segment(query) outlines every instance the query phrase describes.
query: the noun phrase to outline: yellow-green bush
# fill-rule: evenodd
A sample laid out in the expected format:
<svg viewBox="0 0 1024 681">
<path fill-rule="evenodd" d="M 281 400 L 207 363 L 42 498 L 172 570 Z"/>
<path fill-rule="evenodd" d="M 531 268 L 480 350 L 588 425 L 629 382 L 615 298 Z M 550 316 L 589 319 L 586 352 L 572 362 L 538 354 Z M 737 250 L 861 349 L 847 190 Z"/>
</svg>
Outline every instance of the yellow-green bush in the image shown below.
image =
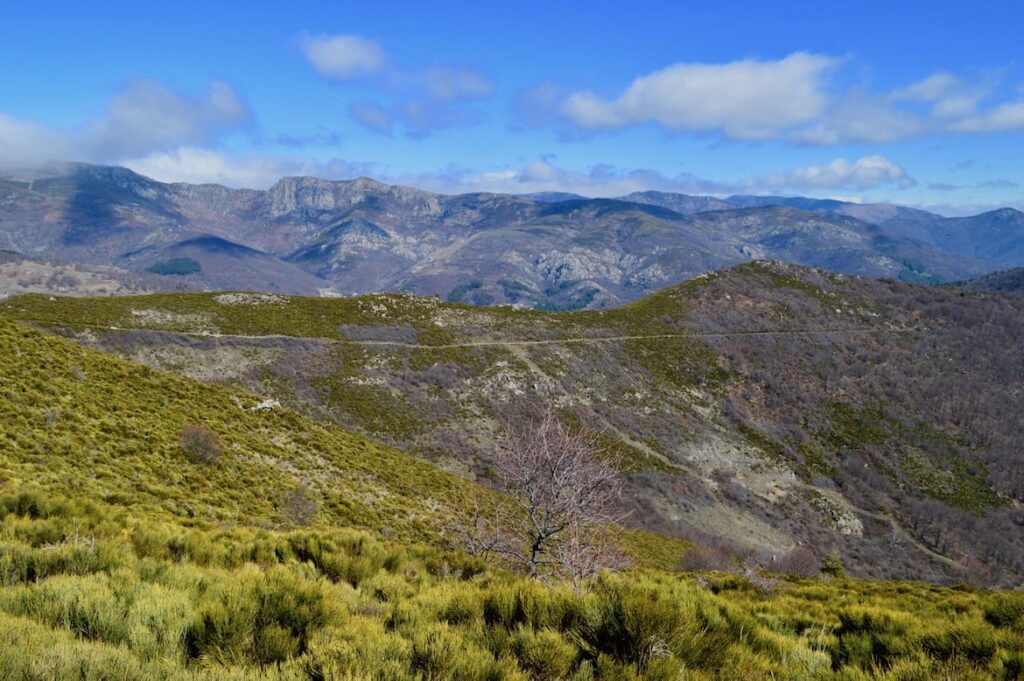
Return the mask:
<svg viewBox="0 0 1024 681">
<path fill-rule="evenodd" d="M 9 568 L 0 590 L 0 621 L 10 633 L 0 634 L 0 676 L 7 678 L 105 678 L 106 669 L 123 678 L 525 679 L 842 679 L 1021 678 L 1024 638 L 1015 618 L 1020 594 L 947 589 L 923 584 L 793 580 L 768 593 L 743 586 L 741 581 L 704 585 L 691 576 L 646 570 L 601 575 L 584 594 L 564 585 L 533 582 L 424 545 L 394 543 L 346 528 L 270 529 L 191 527 L 181 522 L 131 513 L 121 507 L 54 497 L 46 505 L 26 494 L 0 494 L 0 561 Z M 353 580 L 349 565 L 360 565 L 360 578 Z"/>
<path fill-rule="evenodd" d="M 448 679 L 457 680 L 760 679 L 1012 679 L 1024 677 L 1024 598 L 1022 594 L 950 589 L 922 584 L 869 582 L 838 577 L 826 583 L 792 578 L 767 591 L 739 575 L 695 577 L 646 568 L 599 576 L 581 594 L 566 585 L 527 580 L 442 548 L 443 529 L 469 497 L 489 498 L 483 490 L 398 452 L 283 410 L 257 413 L 246 408 L 248 396 L 150 371 L 0 320 L 0 673 L 4 679 Z M 207 423 L 223 440 L 223 452 L 216 466 L 197 466 L 184 455 L 177 438 L 184 423 Z M 313 525 L 295 530 L 280 506 L 281 492 L 309 482 L 323 503 Z M 80 366 L 79 379 L 66 368 Z"/>
</svg>

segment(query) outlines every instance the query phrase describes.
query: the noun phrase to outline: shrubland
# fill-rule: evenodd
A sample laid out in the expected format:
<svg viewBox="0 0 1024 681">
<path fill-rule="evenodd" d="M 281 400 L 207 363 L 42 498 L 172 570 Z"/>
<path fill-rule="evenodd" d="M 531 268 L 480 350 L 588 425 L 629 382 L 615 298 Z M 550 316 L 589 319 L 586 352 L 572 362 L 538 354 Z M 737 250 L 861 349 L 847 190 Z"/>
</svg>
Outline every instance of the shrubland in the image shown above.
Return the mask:
<svg viewBox="0 0 1024 681">
<path fill-rule="evenodd" d="M 597 575 L 581 593 L 564 583 L 529 580 L 460 554 L 418 543 L 397 543 L 363 531 L 341 528 L 188 527 L 179 521 L 155 518 L 141 509 L 25 491 L 0 495 L 0 671 L 5 678 L 90 679 L 680 679 L 1016 679 L 1024 676 L 1024 594 L 845 579 L 782 578 L 768 590 L 741 575 L 709 572 L 699 576 L 643 569 Z"/>
<path fill-rule="evenodd" d="M 775 566 L 791 575 L 720 565 L 694 573 L 677 572 L 687 546 L 653 534 L 626 534 L 623 543 L 636 557 L 636 567 L 590 575 L 579 589 L 554 577 L 535 580 L 463 553 L 446 532 L 472 504 L 494 502 L 497 493 L 330 423 L 301 416 L 239 388 L 207 384 L 148 368 L 0 319 L 0 673 L 11 679 L 740 679 L 1012 679 L 1024 677 L 1024 594 L 909 582 L 875 582 L 841 576 L 813 575 L 813 561 L 796 551 Z M 815 554 L 826 568 L 836 557 Z"/>
<path fill-rule="evenodd" d="M 486 485 L 495 480 L 493 450 L 504 423 L 555 405 L 563 422 L 596 430 L 626 472 L 624 510 L 631 526 L 712 546 L 763 564 L 799 547 L 809 547 L 818 559 L 835 549 L 853 575 L 1018 585 L 1024 572 L 1024 521 L 1019 462 L 1024 366 L 1018 339 L 1024 334 L 1024 298 L 855 278 L 771 262 L 756 262 L 690 280 L 621 308 L 563 313 L 475 307 L 395 294 L 324 300 L 263 294 L 166 294 L 98 299 L 21 296 L 0 304 L 2 315 L 66 333 L 80 342 L 223 386 L 244 387 L 321 423 L 338 424 Z"/>
</svg>

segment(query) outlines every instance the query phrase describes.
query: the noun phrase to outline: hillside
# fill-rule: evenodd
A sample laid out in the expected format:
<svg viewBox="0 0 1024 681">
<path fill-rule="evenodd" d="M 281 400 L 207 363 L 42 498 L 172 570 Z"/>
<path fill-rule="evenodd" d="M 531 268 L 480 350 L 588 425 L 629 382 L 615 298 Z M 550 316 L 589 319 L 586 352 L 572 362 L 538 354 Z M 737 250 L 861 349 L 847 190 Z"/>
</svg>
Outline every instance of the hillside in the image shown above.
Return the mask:
<svg viewBox="0 0 1024 681">
<path fill-rule="evenodd" d="M 164 295 L 101 299 L 18 297 L 3 304 L 3 315 L 67 333 L 86 344 L 208 381 L 246 386 L 322 422 L 335 422 L 416 454 L 465 477 L 486 480 L 494 434 L 504 420 L 553 400 L 567 417 L 600 429 L 629 464 L 629 525 L 703 543 L 723 542 L 734 553 L 770 557 L 804 544 L 820 555 L 835 547 L 856 576 L 956 581 L 966 577 L 1018 585 L 1024 576 L 1024 541 L 1019 531 L 1024 485 L 1019 464 L 1020 432 L 1014 425 L 1023 392 L 1024 355 L 1016 351 L 1024 317 L 1019 301 L 847 277 L 773 263 L 753 263 L 700 278 L 615 310 L 555 314 L 505 308 L 483 309 L 406 296 L 381 295 L 333 300 L 236 294 Z"/>
<path fill-rule="evenodd" d="M 479 193 L 448 196 L 369 180 L 328 181 L 309 177 L 285 177 L 265 191 L 229 189 L 218 185 L 163 184 L 123 168 L 71 164 L 64 172 L 26 181 L 0 180 L 0 247 L 32 257 L 141 270 L 186 257 L 198 263 L 200 270 L 185 277 L 197 287 L 291 293 L 401 291 L 481 305 L 508 303 L 544 309 L 606 308 L 639 298 L 666 286 L 718 268 L 760 258 L 778 259 L 853 274 L 933 283 L 970 278 L 1001 267 L 1024 264 L 1023 237 L 1015 210 L 955 220 L 899 207 L 773 197 L 733 197 L 728 200 L 646 191 L 615 199 L 594 199 L 558 194 L 527 196 Z"/>
<path fill-rule="evenodd" d="M 65 295 L 119 295 L 166 290 L 195 290 L 194 284 L 177 277 L 133 272 L 113 267 L 95 266 L 29 258 L 13 252 L 0 251 L 0 298 L 26 293 L 51 293 Z"/>
<path fill-rule="evenodd" d="M 300 417 L 280 408 L 260 408 L 254 395 L 199 383 L 130 363 L 2 320 L 2 423 L 4 484 L 9 488 L 38 488 L 52 494 L 89 497 L 108 504 L 142 508 L 147 514 L 207 526 L 260 525 L 271 526 L 287 522 L 280 501 L 286 491 L 303 485 L 321 501 L 323 523 L 368 528 L 399 537 L 423 540 L 435 537 L 453 502 L 473 493 L 467 483 L 387 447 L 378 446 L 357 435 Z M 222 442 L 223 454 L 214 466 L 188 461 L 178 437 L 186 424 L 198 424 L 212 430 Z"/>
<path fill-rule="evenodd" d="M 121 267 L 175 276 L 190 288 L 212 290 L 236 289 L 259 290 L 289 294 L 307 295 L 332 294 L 333 290 L 330 283 L 314 276 L 297 266 L 265 253 L 215 236 L 201 235 L 177 242 L 163 248 L 144 247 L 120 257 L 118 262 Z"/>
<path fill-rule="evenodd" d="M 981 291 L 992 291 L 1015 292 L 1024 290 L 1024 268 L 1015 268 L 985 275 L 981 277 L 957 284 L 966 288 Z"/>
<path fill-rule="evenodd" d="M 1014 678 L 1024 670 L 1024 601 L 1016 594 L 837 578 L 828 581 L 709 573 L 699 576 L 644 569 L 601 576 L 586 593 L 526 580 L 436 545 L 441 529 L 475 496 L 488 494 L 470 483 L 339 428 L 266 404 L 247 391 L 197 382 L 149 369 L 0 318 L 0 414 L 3 445 L 0 449 L 0 670 L 5 678 L 155 679 L 651 679 L 890 678 L 897 673 L 927 678 Z M 413 299 L 292 300 L 287 305 L 237 293 L 219 318 L 214 297 L 189 295 L 83 300 L 20 297 L 8 311 L 33 309 L 40 318 L 77 307 L 102 323 L 106 304 L 147 304 L 148 323 L 189 326 L 202 317 L 237 333 L 288 322 L 305 332 L 326 330 L 323 305 L 334 304 L 354 323 L 401 313 L 409 318 L 427 302 Z M 205 424 L 224 444 L 220 458 L 203 463 L 185 455 L 178 434 L 187 423 Z M 314 503 L 312 514 L 293 509 L 296 489 Z M 183 302 L 194 305 L 195 317 L 169 311 Z"/>
</svg>

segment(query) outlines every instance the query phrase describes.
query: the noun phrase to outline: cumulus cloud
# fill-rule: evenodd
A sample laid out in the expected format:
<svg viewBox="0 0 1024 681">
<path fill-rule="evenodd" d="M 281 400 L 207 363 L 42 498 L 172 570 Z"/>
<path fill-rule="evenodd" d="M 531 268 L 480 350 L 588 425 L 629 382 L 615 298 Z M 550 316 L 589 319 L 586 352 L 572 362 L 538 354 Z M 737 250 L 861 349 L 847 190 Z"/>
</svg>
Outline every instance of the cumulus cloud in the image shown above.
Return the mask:
<svg viewBox="0 0 1024 681">
<path fill-rule="evenodd" d="M 464 66 L 450 67 L 435 66 L 427 69 L 415 76 L 415 80 L 419 81 L 431 97 L 445 100 L 482 98 L 492 95 L 495 90 L 495 85 L 492 80 L 477 72 Z"/>
<path fill-rule="evenodd" d="M 79 160 L 103 163 L 175 148 L 181 145 L 207 144 L 247 124 L 250 119 L 250 111 L 227 83 L 212 82 L 203 94 L 196 96 L 182 95 L 151 81 L 132 81 L 111 100 L 102 116 L 73 129 L 53 128 L 0 113 L 0 164 L 7 166 L 30 166 L 65 160 Z"/>
<path fill-rule="evenodd" d="M 929 102 L 942 98 L 961 85 L 960 79 L 953 75 L 946 72 L 937 72 L 905 87 L 896 89 L 892 94 L 893 98 L 898 100 L 919 101 Z"/>
<path fill-rule="evenodd" d="M 567 95 L 565 89 L 556 83 L 548 81 L 527 89 L 517 94 L 513 102 L 513 109 L 514 121 L 509 127 L 514 130 L 543 128 L 549 126 L 555 127 L 564 126 L 566 121 L 558 114 L 558 108 Z"/>
<path fill-rule="evenodd" d="M 597 164 L 584 171 L 565 169 L 554 164 L 551 159 L 537 159 L 518 169 L 506 169 L 483 172 L 451 169 L 443 173 L 403 177 L 398 179 L 413 185 L 448 193 L 475 192 L 492 192 L 503 193 L 566 192 L 598 197 L 615 197 L 637 191 L 654 190 L 679 193 L 724 196 L 729 194 L 778 192 L 783 191 L 824 193 L 834 197 L 838 191 L 863 191 L 886 186 L 905 188 L 916 185 L 916 181 L 900 166 L 881 156 L 870 156 L 853 161 L 840 158 L 825 164 L 804 167 L 731 181 L 710 180 L 688 173 L 670 176 L 648 169 L 620 169 L 608 164 Z"/>
<path fill-rule="evenodd" d="M 346 80 L 378 73 L 382 71 L 386 64 L 386 56 L 382 47 L 375 41 L 354 35 L 321 35 L 302 36 L 302 49 L 307 59 L 320 74 L 341 80 Z"/>
<path fill-rule="evenodd" d="M 1024 130 L 1024 101 L 1014 101 L 1001 104 L 988 111 L 954 122 L 950 127 L 955 131 L 973 133 L 998 132 Z"/>
<path fill-rule="evenodd" d="M 125 160 L 122 164 L 141 174 L 164 182 L 212 183 L 241 188 L 266 188 L 285 176 L 314 176 L 327 179 L 346 179 L 363 175 L 372 175 L 374 169 L 370 164 L 354 163 L 338 159 L 321 162 L 308 157 L 294 156 L 266 156 L 252 155 L 235 157 L 216 150 L 185 146 L 170 151 L 154 153 L 143 157 Z"/>
<path fill-rule="evenodd" d="M 779 173 L 748 179 L 745 183 L 749 186 L 761 189 L 793 189 L 798 190 L 821 189 L 849 189 L 861 191 L 887 185 L 893 185 L 899 188 L 907 188 L 915 186 L 916 182 L 903 167 L 880 155 L 862 157 L 852 162 L 844 158 L 838 158 L 826 164 L 798 168 Z"/>
<path fill-rule="evenodd" d="M 23 167 L 32 167 L 76 157 L 74 149 L 76 145 L 74 133 L 61 131 L 30 121 L 20 120 L 0 112 L 0 168 Z"/>
<path fill-rule="evenodd" d="M 801 144 L 825 146 L 851 142 L 858 143 L 884 143 L 917 135 L 926 131 L 927 123 L 920 114 L 894 106 L 890 98 L 854 89 L 835 99 L 825 114 L 809 124 L 788 132 L 786 139 Z"/>
<path fill-rule="evenodd" d="M 955 126 L 961 120 L 973 115 L 984 98 L 990 95 L 995 83 L 991 78 L 984 78 L 976 83 L 971 83 L 946 72 L 937 72 L 915 83 L 892 92 L 889 97 L 895 101 L 913 101 L 931 104 L 931 116 L 936 122 L 953 121 Z"/>
<path fill-rule="evenodd" d="M 415 139 L 422 139 L 436 131 L 450 128 L 471 126 L 480 123 L 484 117 L 483 113 L 477 109 L 455 106 L 449 103 L 440 102 L 429 100 L 417 99 L 404 102 L 395 108 L 396 113 L 395 118 L 401 122 L 408 136 Z"/>
<path fill-rule="evenodd" d="M 765 139 L 820 116 L 829 102 L 825 92 L 826 76 L 840 64 L 836 58 L 806 53 L 795 53 L 776 61 L 743 60 L 723 64 L 679 63 L 636 79 L 615 99 L 605 99 L 592 92 L 576 92 L 565 99 L 560 110 L 565 117 L 587 130 L 614 129 L 651 122 L 666 128 L 707 132 L 720 131 L 729 137 L 740 139 Z"/>
<path fill-rule="evenodd" d="M 592 91 L 568 91 L 557 84 L 546 83 L 521 93 L 514 106 L 518 127 L 552 127 L 566 140 L 581 132 L 591 134 L 647 124 L 656 125 L 669 132 L 711 134 L 734 140 L 780 140 L 803 145 L 836 145 L 846 143 L 883 143 L 931 133 L 989 133 L 1024 129 L 1024 102 L 1017 93 L 998 92 L 1000 73 L 992 71 L 971 80 L 942 70 L 904 86 L 880 92 L 863 87 L 841 87 L 838 75 L 845 60 L 826 55 L 799 52 L 775 61 L 750 59 L 714 64 L 682 62 L 636 78 L 616 96 L 606 97 Z"/>
<path fill-rule="evenodd" d="M 462 65 L 453 66 L 435 65 L 419 69 L 405 70 L 392 65 L 382 46 L 370 39 L 353 35 L 319 35 L 302 37 L 302 47 L 308 60 L 318 72 L 335 80 L 348 80 L 367 76 L 365 85 L 375 92 L 374 101 L 361 101 L 348 105 L 349 113 L 355 122 L 371 132 L 391 136 L 397 127 L 413 138 L 424 138 L 436 130 L 477 123 L 484 117 L 481 111 L 465 103 L 492 97 L 496 89 L 493 81 L 481 73 Z"/>
</svg>

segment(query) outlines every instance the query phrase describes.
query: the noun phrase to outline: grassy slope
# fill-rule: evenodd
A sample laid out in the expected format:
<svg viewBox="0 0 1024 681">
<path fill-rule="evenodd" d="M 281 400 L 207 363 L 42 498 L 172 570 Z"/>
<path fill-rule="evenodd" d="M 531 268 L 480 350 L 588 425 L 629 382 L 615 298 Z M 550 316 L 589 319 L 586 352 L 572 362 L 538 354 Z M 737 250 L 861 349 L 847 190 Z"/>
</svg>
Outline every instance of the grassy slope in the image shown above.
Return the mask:
<svg viewBox="0 0 1024 681">
<path fill-rule="evenodd" d="M 809 350 L 833 353 L 834 341 L 796 338 L 782 351 L 740 348 L 733 353 L 757 358 L 740 368 L 727 362 L 729 339 L 645 338 L 604 343 L 518 347 L 371 347 L 332 342 L 288 348 L 287 339 L 394 339 L 429 346 L 492 340 L 544 340 L 599 336 L 638 336 L 695 331 L 906 325 L 913 322 L 902 311 L 879 307 L 861 293 L 866 284 L 808 270 L 755 263 L 690 281 L 614 310 L 554 314 L 506 308 L 476 308 L 409 296 L 384 294 L 341 299 L 180 294 L 85 299 L 21 296 L 0 304 L 2 314 L 46 327 L 96 332 L 103 339 L 127 338 L 129 356 L 187 373 L 204 352 L 177 354 L 172 342 L 163 357 L 145 351 L 146 346 L 160 347 L 167 339 L 145 337 L 146 330 L 286 337 L 268 340 L 220 339 L 207 342 L 237 349 L 225 363 L 243 368 L 229 378 L 315 418 L 332 420 L 432 460 L 463 470 L 485 452 L 501 413 L 535 391 L 564 406 L 570 416 L 604 429 L 636 479 L 631 492 L 641 508 L 630 521 L 661 532 L 677 532 L 679 518 L 701 531 L 728 537 L 740 544 L 777 554 L 798 542 L 840 547 L 859 574 L 942 577 L 927 555 L 900 554 L 900 561 L 878 561 L 891 532 L 883 525 L 868 536 L 836 535 L 859 511 L 833 492 L 824 498 L 813 482 L 833 475 L 849 450 L 873 446 L 884 456 L 899 452 L 900 464 L 885 469 L 894 484 L 979 515 L 1004 502 L 986 483 L 984 464 L 950 455 L 924 434 L 941 433 L 919 416 L 905 427 L 893 420 L 880 442 L 861 442 L 847 415 L 875 413 L 878 400 L 810 393 L 798 409 L 821 422 L 794 443 L 763 432 L 779 424 L 757 412 L 738 421 L 723 421 L 724 404 L 765 380 L 766 364 L 798 360 Z M 731 475 L 755 494 L 724 498 L 714 476 Z M 261 358 L 251 344 L 270 342 L 277 347 Z M 857 352 L 862 338 L 846 338 L 844 352 Z M 891 508 L 891 502 L 870 500 L 860 508 Z M 783 398 L 802 399 L 802 385 Z M 784 365 L 779 376 L 795 373 Z"/>
<path fill-rule="evenodd" d="M 172 515 L 213 522 L 274 524 L 282 521 L 278 502 L 284 491 L 305 483 L 322 499 L 323 521 L 383 529 L 404 537 L 427 538 L 451 510 L 451 501 L 476 493 L 473 486 L 413 458 L 344 431 L 318 424 L 282 409 L 252 410 L 258 402 L 252 395 L 206 385 L 120 360 L 7 322 L 0 322 L 0 361 L 5 368 L 0 383 L 2 458 L 7 486 L 37 485 L 51 492 L 86 495 L 122 505 L 140 504 Z M 178 441 L 183 425 L 200 423 L 219 435 L 224 445 L 224 455 L 214 467 L 189 462 Z"/>
<path fill-rule="evenodd" d="M 692 577 L 648 570 L 604 579 L 585 597 L 558 586 L 537 585 L 416 541 L 436 538 L 439 525 L 475 488 L 401 453 L 282 410 L 251 411 L 253 396 L 148 369 L 0 320 L 0 400 L 3 486 L 0 495 L 0 672 L 6 678 L 290 678 L 417 679 L 934 678 L 1016 678 L 1024 663 L 1024 604 L 1019 595 L 988 594 L 911 584 L 876 584 L 854 580 L 793 582 L 766 593 L 737 576 Z M 181 425 L 202 422 L 221 436 L 226 451 L 214 467 L 189 462 L 176 442 Z M 311 528 L 288 528 L 278 506 L 281 491 L 306 481 L 323 506 Z M 350 527 L 382 530 L 393 538 L 381 539 Z"/>
</svg>

